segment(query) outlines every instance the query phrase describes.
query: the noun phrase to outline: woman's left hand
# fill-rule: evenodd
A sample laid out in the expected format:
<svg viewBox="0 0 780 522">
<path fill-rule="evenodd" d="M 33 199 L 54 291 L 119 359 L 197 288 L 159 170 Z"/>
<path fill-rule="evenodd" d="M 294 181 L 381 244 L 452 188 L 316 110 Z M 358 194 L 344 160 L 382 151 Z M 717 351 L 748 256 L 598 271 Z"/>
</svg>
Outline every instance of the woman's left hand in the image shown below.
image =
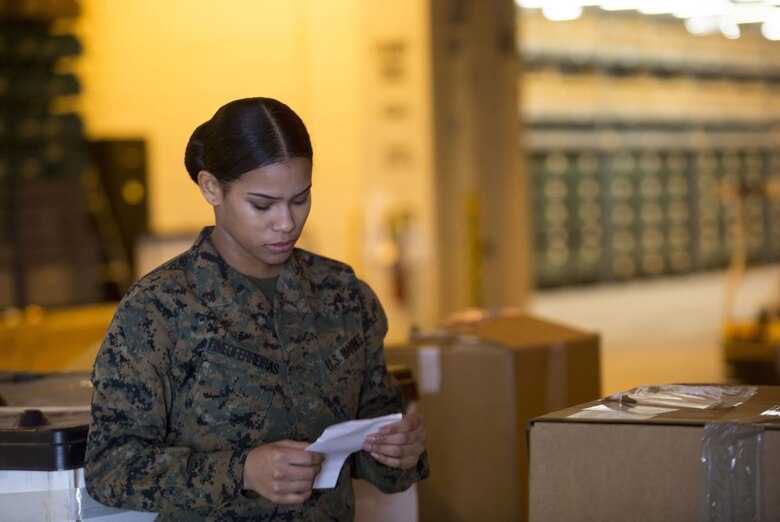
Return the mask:
<svg viewBox="0 0 780 522">
<path fill-rule="evenodd" d="M 374 459 L 388 466 L 403 469 L 409 469 L 415 467 L 425 448 L 425 443 L 427 436 L 423 415 L 414 412 L 408 414 L 401 420 L 383 427 L 376 433 L 367 436 L 363 445 L 363 449 L 371 454 Z"/>
</svg>

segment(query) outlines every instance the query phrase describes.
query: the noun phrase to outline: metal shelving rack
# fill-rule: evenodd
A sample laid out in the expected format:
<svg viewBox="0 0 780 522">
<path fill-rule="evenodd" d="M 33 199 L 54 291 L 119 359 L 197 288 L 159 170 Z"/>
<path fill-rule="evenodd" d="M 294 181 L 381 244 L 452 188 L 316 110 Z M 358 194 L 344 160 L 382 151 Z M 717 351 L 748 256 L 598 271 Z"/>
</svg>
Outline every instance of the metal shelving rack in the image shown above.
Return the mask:
<svg viewBox="0 0 780 522">
<path fill-rule="evenodd" d="M 81 53 L 81 44 L 69 25 L 80 12 L 75 0 L 4 0 L 0 6 L 0 188 L 2 215 L 0 219 L 0 308 L 34 305 L 47 306 L 76 305 L 99 301 L 102 295 L 100 277 L 101 249 L 89 211 L 89 202 L 82 184 L 83 175 L 89 164 L 81 116 L 73 108 L 81 88 L 78 79 L 68 67 L 68 62 Z"/>
<path fill-rule="evenodd" d="M 547 34 L 542 19 L 533 19 L 521 46 L 521 92 L 527 94 L 523 108 L 532 192 L 535 281 L 537 288 L 617 281 L 718 269 L 729 265 L 738 226 L 744 226 L 748 263 L 768 263 L 780 260 L 780 202 L 769 188 L 780 183 L 780 113 L 773 106 L 761 107 L 746 93 L 759 92 L 768 101 L 780 94 L 780 62 L 770 53 L 739 62 L 731 55 L 696 53 L 670 46 L 689 43 L 680 22 L 626 13 L 601 13 L 591 9 L 588 19 L 575 26 L 555 26 Z M 640 40 L 634 33 L 664 34 L 659 46 L 643 47 L 628 39 Z M 752 39 L 747 45 L 780 52 L 780 44 Z M 724 110 L 719 112 L 716 86 L 733 87 L 731 93 L 723 93 Z M 595 36 L 623 26 L 632 30 L 613 31 L 611 42 L 597 42 Z M 660 94 L 669 85 L 668 99 Z"/>
<path fill-rule="evenodd" d="M 620 133 L 605 127 L 574 131 L 557 129 L 551 132 L 536 128 L 529 131 L 533 196 L 533 220 L 537 285 L 543 287 L 622 280 L 716 269 L 727 266 L 734 246 L 735 226 L 740 226 L 739 207 L 733 197 L 740 197 L 744 210 L 748 263 L 768 263 L 780 260 L 780 203 L 768 195 L 763 187 L 778 183 L 780 176 L 780 152 L 766 132 L 743 130 L 742 139 L 717 131 L 692 128 L 670 133 L 664 140 L 640 126 Z"/>
</svg>

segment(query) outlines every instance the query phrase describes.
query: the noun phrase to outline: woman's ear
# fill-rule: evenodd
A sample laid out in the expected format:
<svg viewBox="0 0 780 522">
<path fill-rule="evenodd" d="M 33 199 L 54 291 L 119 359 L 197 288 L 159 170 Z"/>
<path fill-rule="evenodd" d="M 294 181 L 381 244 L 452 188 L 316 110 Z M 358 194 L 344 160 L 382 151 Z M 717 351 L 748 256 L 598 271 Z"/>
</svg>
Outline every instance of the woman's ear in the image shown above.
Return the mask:
<svg viewBox="0 0 780 522">
<path fill-rule="evenodd" d="M 211 173 L 205 170 L 201 170 L 198 174 L 198 185 L 202 194 L 208 203 L 215 207 L 220 205 L 223 197 L 223 192 L 222 187 L 218 179 Z"/>
</svg>

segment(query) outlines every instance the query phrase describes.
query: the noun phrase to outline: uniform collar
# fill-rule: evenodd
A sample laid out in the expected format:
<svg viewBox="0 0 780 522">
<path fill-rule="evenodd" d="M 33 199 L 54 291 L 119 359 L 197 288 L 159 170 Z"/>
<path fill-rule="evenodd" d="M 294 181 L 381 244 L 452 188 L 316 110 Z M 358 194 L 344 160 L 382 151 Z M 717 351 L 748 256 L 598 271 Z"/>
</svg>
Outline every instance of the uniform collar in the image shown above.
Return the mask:
<svg viewBox="0 0 780 522">
<path fill-rule="evenodd" d="M 211 237 L 214 226 L 203 228 L 190 250 L 190 255 L 194 269 L 190 275 L 191 283 L 202 300 L 212 307 L 228 305 L 236 301 L 236 294 L 237 288 L 245 277 L 229 265 L 219 254 L 213 244 Z M 296 308 L 308 305 L 308 298 L 311 294 L 312 283 L 307 279 L 303 261 L 299 259 L 297 248 L 284 264 L 280 273 L 278 287 L 280 291 L 279 295 L 286 302 L 286 306 Z"/>
</svg>

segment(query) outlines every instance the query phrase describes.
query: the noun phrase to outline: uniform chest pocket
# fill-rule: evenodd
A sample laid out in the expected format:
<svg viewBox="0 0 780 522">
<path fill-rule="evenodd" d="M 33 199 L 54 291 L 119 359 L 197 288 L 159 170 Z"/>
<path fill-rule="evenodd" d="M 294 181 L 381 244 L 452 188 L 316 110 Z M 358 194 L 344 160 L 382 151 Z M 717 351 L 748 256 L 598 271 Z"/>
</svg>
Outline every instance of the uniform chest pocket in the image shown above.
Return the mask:
<svg viewBox="0 0 780 522">
<path fill-rule="evenodd" d="M 237 346 L 211 340 L 202 353 L 193 403 L 198 415 L 198 422 L 216 429 L 221 427 L 221 435 L 230 439 L 233 432 L 237 437 L 252 431 L 267 436 L 268 416 L 273 416 L 275 411 L 284 409 L 285 371 L 281 364 L 264 356 Z"/>
</svg>

